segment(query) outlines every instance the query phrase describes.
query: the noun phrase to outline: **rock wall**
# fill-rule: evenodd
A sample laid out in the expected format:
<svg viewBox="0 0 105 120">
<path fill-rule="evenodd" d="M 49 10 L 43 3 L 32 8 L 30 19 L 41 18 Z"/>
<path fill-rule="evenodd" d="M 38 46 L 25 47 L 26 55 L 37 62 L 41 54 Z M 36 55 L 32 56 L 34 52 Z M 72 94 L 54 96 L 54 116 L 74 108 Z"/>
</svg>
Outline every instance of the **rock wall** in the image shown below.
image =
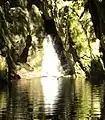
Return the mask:
<svg viewBox="0 0 105 120">
<path fill-rule="evenodd" d="M 7 56 L 7 51 L 9 51 L 10 58 L 11 60 L 11 64 L 15 63 L 14 64 L 16 69 L 19 68 L 24 67 L 28 69 L 26 70 L 34 70 L 38 63 L 39 62 L 41 62 L 41 54 L 42 43 L 44 36 L 42 21 L 41 14 L 40 16 L 40 12 L 38 9 L 34 4 L 29 12 L 27 9 L 27 0 L 22 0 L 24 1 L 19 1 L 19 3 L 11 1 L 11 2 L 8 1 L 1 5 L 0 8 L 0 51 L 3 57 L 4 55 L 5 59 L 8 55 Z M 23 59 L 22 53 L 26 50 L 24 49 L 27 49 L 27 56 L 25 56 L 26 61 L 25 59 L 22 63 L 21 59 Z M 30 36 L 31 38 L 31 42 L 29 43 L 27 43 L 27 37 Z M 0 61 L 0 64 L 2 64 L 2 61 Z M 28 50 L 27 48 L 28 45 Z M 25 51 L 25 53 L 24 56 L 26 53 Z M 38 57 L 39 55 L 40 57 Z"/>
</svg>

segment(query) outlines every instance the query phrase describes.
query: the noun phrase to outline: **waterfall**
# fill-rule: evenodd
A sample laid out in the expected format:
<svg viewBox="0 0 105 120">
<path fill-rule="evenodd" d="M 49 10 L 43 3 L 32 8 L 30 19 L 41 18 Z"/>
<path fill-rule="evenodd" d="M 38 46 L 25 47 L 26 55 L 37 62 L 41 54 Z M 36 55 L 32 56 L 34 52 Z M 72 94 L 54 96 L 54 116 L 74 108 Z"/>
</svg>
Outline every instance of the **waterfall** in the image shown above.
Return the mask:
<svg viewBox="0 0 105 120">
<path fill-rule="evenodd" d="M 53 40 L 51 36 L 52 35 L 47 35 L 44 40 L 43 43 L 43 53 L 42 68 L 42 76 L 60 76 L 61 74 L 62 69 L 61 71 L 62 68 L 60 62 L 60 61 L 55 50 L 53 46 Z"/>
<path fill-rule="evenodd" d="M 58 85 L 59 80 L 57 80 L 58 78 L 61 74 L 61 66 L 60 61 L 55 50 L 53 46 L 53 40 L 51 36 L 52 35 L 47 35 L 44 40 L 43 43 L 43 54 L 42 69 L 42 74 L 43 78 L 42 76 L 41 80 L 43 91 L 45 106 L 46 113 L 48 112 L 52 113 L 53 112 L 54 104 L 54 103 L 56 99 L 58 94 L 58 90 L 59 84 Z"/>
</svg>

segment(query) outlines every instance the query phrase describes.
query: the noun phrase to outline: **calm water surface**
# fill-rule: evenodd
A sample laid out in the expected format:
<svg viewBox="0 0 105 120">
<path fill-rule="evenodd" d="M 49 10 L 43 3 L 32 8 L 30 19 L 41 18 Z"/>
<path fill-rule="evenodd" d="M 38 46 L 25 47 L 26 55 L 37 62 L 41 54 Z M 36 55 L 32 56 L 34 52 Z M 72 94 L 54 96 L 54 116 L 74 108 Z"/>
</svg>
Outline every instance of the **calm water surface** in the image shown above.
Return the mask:
<svg viewBox="0 0 105 120">
<path fill-rule="evenodd" d="M 76 80 L 69 78 L 62 77 L 58 78 L 54 77 L 42 77 L 44 78 L 38 77 L 40 78 L 26 79 L 22 79 L 18 81 L 13 81 L 11 90 L 12 89 L 11 93 L 9 93 L 7 88 L 6 88 L 0 92 L 0 120 L 100 120 L 98 119 L 103 120 L 105 119 L 104 114 L 105 110 L 104 106 L 105 102 L 105 83 L 101 81 L 101 82 L 98 83 L 90 82 L 81 78 L 79 78 Z"/>
<path fill-rule="evenodd" d="M 93 81 L 85 80 L 82 77 L 75 80 L 75 79 L 64 77 L 55 77 L 60 74 L 60 68 L 59 70 L 57 69 L 61 67 L 60 62 L 56 52 L 53 45 L 53 41 L 52 37 L 49 35 L 45 37 L 45 39 L 43 45 L 44 50 L 43 54 L 42 71 L 42 76 L 44 76 L 48 75 L 48 77 L 37 77 L 30 79 L 22 79 L 17 81 L 15 80 L 12 81 L 11 91 L 10 93 L 6 87 L 4 90 L 0 91 L 0 120 L 105 120 L 105 82 L 98 79 L 97 81 Z"/>
</svg>

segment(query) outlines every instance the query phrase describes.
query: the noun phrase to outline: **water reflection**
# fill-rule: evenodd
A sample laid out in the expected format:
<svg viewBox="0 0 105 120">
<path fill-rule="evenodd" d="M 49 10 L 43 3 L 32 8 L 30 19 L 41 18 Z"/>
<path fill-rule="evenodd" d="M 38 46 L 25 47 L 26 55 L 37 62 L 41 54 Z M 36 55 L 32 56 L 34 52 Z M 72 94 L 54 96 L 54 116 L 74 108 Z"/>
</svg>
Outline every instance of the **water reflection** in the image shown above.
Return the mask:
<svg viewBox="0 0 105 120">
<path fill-rule="evenodd" d="M 62 76 L 61 78 L 61 69 L 57 69 L 60 67 L 60 63 L 54 49 L 52 45 L 52 39 L 50 36 L 46 36 L 46 40 L 44 43 L 44 53 L 42 65 L 42 77 L 34 77 L 30 79 L 22 79 L 17 81 L 15 80 L 12 81 L 11 91 L 9 93 L 8 88 L 4 88 L 0 93 L 0 120 L 100 120 L 104 120 L 105 118 L 105 82 L 103 81 L 98 80 L 97 82 L 92 80 L 93 81 L 86 80 L 82 77 L 77 78 L 79 79 L 73 79 L 72 77 Z"/>
<path fill-rule="evenodd" d="M 41 80 L 42 85 L 43 89 L 44 100 L 45 108 L 45 112 L 48 113 L 49 113 L 49 110 L 51 115 L 53 112 L 54 105 L 55 103 L 56 98 L 57 100 L 58 92 L 58 84 L 59 82 L 56 77 L 49 76 L 47 77 L 43 77 Z"/>
<path fill-rule="evenodd" d="M 43 120 L 71 120 L 90 120 L 88 119 L 95 120 L 101 119 L 104 120 L 105 118 L 104 112 L 105 110 L 105 93 L 105 88 L 104 90 L 105 85 L 104 83 L 99 85 L 96 85 L 90 84 L 90 82 L 83 79 L 74 80 L 70 78 L 67 78 L 61 77 L 58 79 L 53 78 L 53 79 L 49 77 L 49 78 L 44 77 L 43 79 L 41 78 L 34 78 L 30 80 L 27 80 L 13 81 L 12 86 L 12 90 L 10 94 L 9 94 L 7 89 L 4 90 L 0 92 L 0 119 L 3 120 L 32 120 L 36 119 Z"/>
</svg>

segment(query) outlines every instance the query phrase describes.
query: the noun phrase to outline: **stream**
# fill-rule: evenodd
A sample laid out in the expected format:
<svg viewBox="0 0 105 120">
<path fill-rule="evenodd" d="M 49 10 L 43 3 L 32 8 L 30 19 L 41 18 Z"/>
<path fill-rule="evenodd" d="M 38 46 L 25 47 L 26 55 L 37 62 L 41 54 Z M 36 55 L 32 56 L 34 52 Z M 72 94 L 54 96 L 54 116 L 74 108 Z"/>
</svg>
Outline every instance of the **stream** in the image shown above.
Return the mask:
<svg viewBox="0 0 105 120">
<path fill-rule="evenodd" d="M 103 113 L 105 110 L 103 105 L 105 101 L 104 100 L 105 92 L 104 94 L 105 88 L 105 83 L 94 84 L 89 82 L 89 81 L 82 79 L 84 78 L 79 78 L 78 80 L 74 80 L 71 78 L 59 77 L 61 78 L 49 77 L 42 77 L 44 78 L 38 77 L 40 78 L 25 79 L 17 81 L 13 81 L 12 84 L 12 91 L 9 93 L 7 88 L 4 88 L 0 93 L 0 120 L 91 120 L 99 120 L 100 117 L 104 117 L 104 113 Z"/>
<path fill-rule="evenodd" d="M 33 76 L 30 78 L 26 78 L 18 80 L 13 80 L 12 82 L 11 91 L 9 92 L 7 87 L 3 87 L 5 88 L 0 91 L 0 120 L 104 120 L 105 118 L 105 84 L 104 80 L 91 81 L 85 79 L 81 76 L 76 79 L 72 77 L 68 76 L 62 76 L 62 68 L 59 60 L 52 44 L 52 40 L 50 36 L 46 36 L 44 44 L 43 42 L 44 51 L 43 56 L 42 67 L 41 76 Z"/>
</svg>

